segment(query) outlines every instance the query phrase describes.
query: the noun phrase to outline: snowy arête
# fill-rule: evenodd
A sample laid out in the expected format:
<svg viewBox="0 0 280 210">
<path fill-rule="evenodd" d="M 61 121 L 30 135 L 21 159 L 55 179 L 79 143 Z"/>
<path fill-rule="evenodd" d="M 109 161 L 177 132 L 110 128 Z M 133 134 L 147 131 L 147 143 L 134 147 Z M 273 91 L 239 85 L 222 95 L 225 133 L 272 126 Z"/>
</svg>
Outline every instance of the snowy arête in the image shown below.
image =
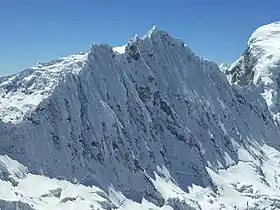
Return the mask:
<svg viewBox="0 0 280 210">
<path fill-rule="evenodd" d="M 40 63 L 33 67 L 13 75 L 0 78 L 0 209 L 21 209 L 25 210 L 40 209 L 88 209 L 151 210 L 226 209 L 280 209 L 280 146 L 278 90 L 278 69 L 279 61 L 277 41 L 280 34 L 280 23 L 274 23 L 257 29 L 250 39 L 247 49 L 240 59 L 230 66 L 224 65 L 220 66 L 195 55 L 185 43 L 154 27 L 143 37 L 136 37 L 123 46 L 114 48 L 107 45 L 92 45 L 89 51 L 45 63 Z"/>
</svg>

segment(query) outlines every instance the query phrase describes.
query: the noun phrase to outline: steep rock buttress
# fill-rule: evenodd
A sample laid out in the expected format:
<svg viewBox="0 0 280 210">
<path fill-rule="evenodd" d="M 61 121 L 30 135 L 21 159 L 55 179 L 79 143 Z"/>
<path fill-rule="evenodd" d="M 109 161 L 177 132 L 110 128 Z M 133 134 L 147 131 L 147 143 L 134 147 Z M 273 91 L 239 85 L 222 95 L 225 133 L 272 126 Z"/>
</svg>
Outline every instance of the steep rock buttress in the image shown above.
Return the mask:
<svg viewBox="0 0 280 210">
<path fill-rule="evenodd" d="M 261 145 L 266 144 L 279 148 L 279 133 L 263 99 L 253 87 L 232 87 L 216 64 L 198 57 L 181 41 L 172 37 L 166 32 L 154 28 L 143 38 L 136 37 L 128 43 L 124 53 L 116 53 L 109 45 L 93 45 L 88 54 L 84 54 L 81 61 L 67 59 L 74 67 L 66 68 L 60 60 L 54 69 L 43 68 L 40 74 L 35 74 L 30 87 L 31 94 L 41 94 L 35 87 L 39 80 L 50 84 L 48 94 L 35 105 L 20 114 L 11 108 L 7 114 L 5 106 L 1 108 L 0 137 L 1 142 L 0 153 L 8 155 L 26 165 L 32 173 L 67 179 L 73 182 L 97 186 L 106 191 L 112 186 L 134 201 L 139 202 L 144 198 L 158 206 L 163 206 L 167 200 L 154 184 L 157 176 L 168 180 L 187 192 L 192 185 L 211 188 L 216 193 L 217 186 L 206 168 L 216 171 L 227 168 L 238 163 L 241 157 L 239 151 L 246 151 L 252 158 L 263 159 Z M 12 95 L 21 96 L 16 93 L 25 77 L 20 74 L 0 79 L 4 98 Z M 14 77 L 20 79 L 11 86 L 13 91 L 8 90 L 5 81 L 12 81 Z M 17 117 L 15 121 L 8 118 L 15 113 Z M 23 93 L 22 101 L 29 93 Z M 60 76 L 55 78 L 51 72 Z M 55 70 L 61 65 L 60 71 Z"/>
</svg>

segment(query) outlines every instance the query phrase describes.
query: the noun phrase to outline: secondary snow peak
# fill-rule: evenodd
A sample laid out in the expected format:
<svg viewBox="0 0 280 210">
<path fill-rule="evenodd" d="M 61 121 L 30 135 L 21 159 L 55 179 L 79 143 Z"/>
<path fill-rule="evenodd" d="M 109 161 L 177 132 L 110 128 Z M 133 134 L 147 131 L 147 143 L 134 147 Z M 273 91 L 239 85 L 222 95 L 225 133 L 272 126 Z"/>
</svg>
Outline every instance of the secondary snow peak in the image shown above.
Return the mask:
<svg viewBox="0 0 280 210">
<path fill-rule="evenodd" d="M 228 77 L 231 83 L 242 85 L 246 85 L 252 83 L 257 86 L 260 92 L 266 101 L 268 106 L 274 117 L 277 122 L 280 122 L 280 79 L 280 22 L 275 22 L 260 27 L 257 29 L 255 31 L 249 39 L 247 48 L 243 54 L 230 68 L 227 72 Z"/>
</svg>

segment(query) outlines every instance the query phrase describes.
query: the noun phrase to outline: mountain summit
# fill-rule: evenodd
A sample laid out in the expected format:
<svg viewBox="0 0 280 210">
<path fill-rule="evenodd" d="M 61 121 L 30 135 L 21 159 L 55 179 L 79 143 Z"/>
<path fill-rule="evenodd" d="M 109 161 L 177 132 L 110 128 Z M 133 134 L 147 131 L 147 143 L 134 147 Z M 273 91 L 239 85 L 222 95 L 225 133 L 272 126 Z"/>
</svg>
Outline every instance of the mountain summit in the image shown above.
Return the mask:
<svg viewBox="0 0 280 210">
<path fill-rule="evenodd" d="M 262 26 L 255 31 L 250 38 L 248 42 L 247 48 L 243 54 L 231 67 L 228 72 L 230 79 L 231 83 L 242 85 L 246 85 L 250 83 L 254 84 L 258 87 L 259 91 L 266 101 L 273 116 L 275 120 L 279 123 L 280 121 L 280 105 L 279 101 L 280 87 L 280 82 L 279 78 L 280 72 L 280 22 L 275 22 L 270 24 Z"/>
<path fill-rule="evenodd" d="M 0 141 L 0 207 L 5 206 L 24 209 L 64 209 L 68 208 L 97 209 L 153 209 L 160 210 L 215 209 L 275 208 L 280 205 L 279 194 L 280 155 L 279 132 L 268 109 L 265 101 L 254 86 L 231 86 L 223 73 L 215 63 L 196 56 L 184 42 L 171 36 L 166 32 L 153 28 L 146 36 L 130 40 L 121 50 L 106 45 L 92 45 L 88 53 L 76 55 L 41 64 L 17 74 L 0 78 Z M 35 190 L 34 183 L 38 184 Z"/>
</svg>

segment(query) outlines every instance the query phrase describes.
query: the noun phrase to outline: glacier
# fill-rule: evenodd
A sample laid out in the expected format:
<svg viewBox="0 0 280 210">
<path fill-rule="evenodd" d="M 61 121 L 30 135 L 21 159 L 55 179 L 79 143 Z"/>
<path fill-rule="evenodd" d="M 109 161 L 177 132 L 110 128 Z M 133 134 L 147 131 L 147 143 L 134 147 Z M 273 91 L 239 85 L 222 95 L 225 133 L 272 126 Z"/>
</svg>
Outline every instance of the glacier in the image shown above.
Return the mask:
<svg viewBox="0 0 280 210">
<path fill-rule="evenodd" d="M 231 83 L 240 85 L 241 86 L 245 86 L 250 83 L 253 83 L 264 98 L 276 122 L 279 124 L 280 120 L 279 89 L 279 74 L 280 54 L 279 50 L 280 44 L 280 22 L 275 22 L 259 27 L 252 35 L 249 39 L 246 49 L 241 57 L 235 62 L 231 66 L 226 73 L 228 78 Z"/>
<path fill-rule="evenodd" d="M 244 86 L 228 80 L 235 64 L 223 72 L 216 63 L 204 59 L 194 54 L 184 42 L 171 36 L 166 32 L 153 27 L 145 36 L 132 38 L 127 45 L 115 48 L 104 44 L 91 45 L 89 52 L 73 55 L 37 65 L 20 73 L 0 78 L 0 208 L 9 209 L 150 209 L 175 210 L 200 209 L 276 209 L 280 207 L 279 189 L 280 165 L 279 128 L 271 112 L 271 108 L 255 84 L 248 82 Z"/>
</svg>

